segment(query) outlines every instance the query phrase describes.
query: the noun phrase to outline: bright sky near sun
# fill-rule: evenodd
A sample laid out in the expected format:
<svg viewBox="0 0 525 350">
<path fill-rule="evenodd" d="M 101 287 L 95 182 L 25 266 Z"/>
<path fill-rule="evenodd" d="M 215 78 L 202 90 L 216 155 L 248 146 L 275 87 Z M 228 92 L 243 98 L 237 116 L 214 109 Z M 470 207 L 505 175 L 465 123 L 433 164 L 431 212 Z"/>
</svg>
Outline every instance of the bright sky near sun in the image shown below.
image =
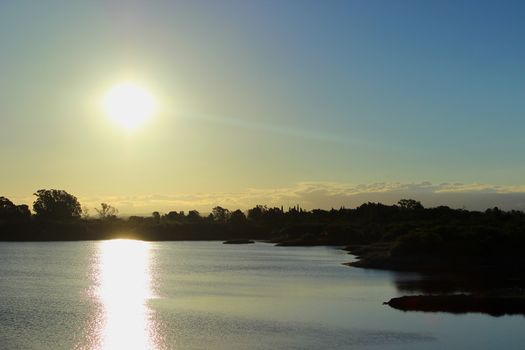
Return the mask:
<svg viewBox="0 0 525 350">
<path fill-rule="evenodd" d="M 254 201 L 275 201 L 276 190 L 284 204 L 306 201 L 312 206 L 340 206 L 346 201 L 352 184 L 397 183 L 397 189 L 412 183 L 427 189 L 422 182 L 455 184 L 463 192 L 518 192 L 523 206 L 525 105 L 525 3 L 517 1 L 110 1 L 0 1 L 0 195 L 28 199 L 39 188 L 62 188 L 80 197 L 119 201 L 121 212 L 168 208 L 176 204 L 186 211 L 192 204 L 206 206 L 228 200 L 232 207 Z M 296 193 L 307 184 L 322 183 L 322 189 Z M 316 200 L 317 191 L 333 195 L 331 199 Z M 137 202 L 153 199 L 150 206 L 141 207 Z"/>
<path fill-rule="evenodd" d="M 103 98 L 103 108 L 109 118 L 110 118 L 119 126 L 130 132 L 136 129 L 153 116 L 156 110 L 156 103 L 154 98 L 147 90 L 133 82 L 122 82 L 114 86 L 107 91 Z"/>
</svg>

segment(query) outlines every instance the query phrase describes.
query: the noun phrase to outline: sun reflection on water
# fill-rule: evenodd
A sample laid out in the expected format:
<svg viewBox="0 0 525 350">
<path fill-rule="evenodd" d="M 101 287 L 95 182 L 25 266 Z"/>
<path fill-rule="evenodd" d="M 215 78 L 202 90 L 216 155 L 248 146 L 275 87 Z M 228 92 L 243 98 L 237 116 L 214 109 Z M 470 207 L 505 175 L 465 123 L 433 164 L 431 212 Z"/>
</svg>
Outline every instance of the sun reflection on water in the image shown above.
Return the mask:
<svg viewBox="0 0 525 350">
<path fill-rule="evenodd" d="M 162 348 L 160 343 L 158 325 L 155 320 L 154 314 L 148 305 L 148 301 L 155 297 L 152 280 L 152 267 L 151 244 L 147 242 L 131 240 L 110 240 L 99 243 L 93 271 L 94 275 L 95 285 L 92 296 L 96 299 L 100 308 L 92 325 L 89 338 L 91 338 L 89 349 L 100 350 L 127 349 L 126 350 L 158 349 Z"/>
</svg>

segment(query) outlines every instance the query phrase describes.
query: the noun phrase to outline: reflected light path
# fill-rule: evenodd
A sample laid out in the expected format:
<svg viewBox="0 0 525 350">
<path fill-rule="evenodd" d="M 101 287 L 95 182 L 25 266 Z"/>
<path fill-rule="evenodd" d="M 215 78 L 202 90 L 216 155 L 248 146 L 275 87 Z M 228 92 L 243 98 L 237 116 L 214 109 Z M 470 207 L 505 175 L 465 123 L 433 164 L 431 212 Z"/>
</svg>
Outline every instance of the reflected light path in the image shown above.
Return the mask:
<svg viewBox="0 0 525 350">
<path fill-rule="evenodd" d="M 132 240 L 118 240 L 100 241 L 93 271 L 95 283 L 93 295 L 99 306 L 99 310 L 91 327 L 90 344 L 88 348 L 93 350 L 134 349 L 161 349 L 160 332 L 152 310 L 148 307 L 148 301 L 155 297 L 152 285 L 151 243 Z"/>
</svg>

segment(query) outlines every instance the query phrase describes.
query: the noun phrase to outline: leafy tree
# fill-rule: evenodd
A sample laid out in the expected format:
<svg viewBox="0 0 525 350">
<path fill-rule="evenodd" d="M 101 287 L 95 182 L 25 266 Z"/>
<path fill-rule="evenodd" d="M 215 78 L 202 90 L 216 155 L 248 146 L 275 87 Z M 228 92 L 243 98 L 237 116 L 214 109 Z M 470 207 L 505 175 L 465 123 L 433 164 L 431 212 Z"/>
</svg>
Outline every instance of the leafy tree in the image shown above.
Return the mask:
<svg viewBox="0 0 525 350">
<path fill-rule="evenodd" d="M 23 219 L 28 219 L 31 217 L 31 213 L 29 209 L 28 205 L 23 204 L 21 205 L 17 205 L 16 207 L 16 211 L 18 218 Z"/>
<path fill-rule="evenodd" d="M 152 212 L 153 221 L 158 224 L 159 222 L 160 224 L 160 213 L 157 211 L 153 211 L 155 212 Z"/>
<path fill-rule="evenodd" d="M 184 219 L 185 218 L 185 214 L 184 211 L 176 212 L 178 211 L 170 211 L 170 212 L 164 215 L 163 218 L 164 219 L 170 221 L 180 221 Z"/>
<path fill-rule="evenodd" d="M 229 210 L 221 207 L 219 206 L 217 206 L 213 208 L 212 211 L 213 220 L 219 222 L 227 222 L 230 216 L 231 215 Z"/>
<path fill-rule="evenodd" d="M 41 218 L 57 220 L 62 220 L 75 219 L 80 217 L 82 212 L 81 206 L 76 197 L 63 190 L 58 190 L 52 189 L 50 190 L 42 189 L 33 194 L 37 197 L 37 198 L 33 204 L 33 209 L 37 216 Z"/>
<path fill-rule="evenodd" d="M 195 221 L 201 219 L 200 213 L 196 210 L 191 210 L 188 212 L 187 219 L 191 221 Z"/>
<path fill-rule="evenodd" d="M 0 195 L 0 220 L 4 220 L 8 221 L 11 220 L 15 220 L 28 219 L 31 214 L 27 205 L 16 205 L 7 198 Z"/>
<path fill-rule="evenodd" d="M 117 217 L 118 211 L 116 208 L 106 203 L 101 203 L 101 209 L 95 208 L 95 210 L 98 214 L 100 219 L 103 220 L 113 219 Z"/>
<path fill-rule="evenodd" d="M 256 221 L 262 219 L 264 215 L 267 211 L 268 209 L 266 205 L 255 205 L 257 206 L 253 208 L 248 210 L 248 219 Z"/>
<path fill-rule="evenodd" d="M 237 209 L 231 213 L 229 221 L 230 222 L 234 224 L 241 224 L 246 222 L 247 220 L 245 215 L 241 210 Z"/>
<path fill-rule="evenodd" d="M 418 201 L 411 199 L 402 199 L 398 201 L 398 205 L 403 209 L 410 210 L 419 210 L 424 209 L 423 205 Z"/>
<path fill-rule="evenodd" d="M 16 205 L 7 198 L 2 196 L 0 196 L 0 218 L 6 218 L 12 215 L 15 210 Z"/>
</svg>

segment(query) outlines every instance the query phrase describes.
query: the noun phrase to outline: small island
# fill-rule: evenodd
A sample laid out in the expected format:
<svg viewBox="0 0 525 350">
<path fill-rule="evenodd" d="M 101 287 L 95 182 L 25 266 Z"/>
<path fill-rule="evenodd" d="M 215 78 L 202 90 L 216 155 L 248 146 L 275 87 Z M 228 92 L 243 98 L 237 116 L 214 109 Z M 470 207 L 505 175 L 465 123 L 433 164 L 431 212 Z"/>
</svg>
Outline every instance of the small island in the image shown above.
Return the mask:
<svg viewBox="0 0 525 350">
<path fill-rule="evenodd" d="M 525 296 L 523 290 L 518 293 L 514 292 L 509 294 L 504 293 L 492 294 L 463 294 L 441 295 L 426 295 L 406 296 L 393 298 L 384 304 L 396 309 L 404 311 L 445 312 L 458 314 L 471 313 L 484 313 L 492 316 L 515 315 L 521 315 L 525 316 Z"/>
<path fill-rule="evenodd" d="M 255 241 L 247 239 L 236 239 L 232 240 L 228 240 L 223 242 L 223 244 L 254 244 L 255 242 Z"/>
</svg>

